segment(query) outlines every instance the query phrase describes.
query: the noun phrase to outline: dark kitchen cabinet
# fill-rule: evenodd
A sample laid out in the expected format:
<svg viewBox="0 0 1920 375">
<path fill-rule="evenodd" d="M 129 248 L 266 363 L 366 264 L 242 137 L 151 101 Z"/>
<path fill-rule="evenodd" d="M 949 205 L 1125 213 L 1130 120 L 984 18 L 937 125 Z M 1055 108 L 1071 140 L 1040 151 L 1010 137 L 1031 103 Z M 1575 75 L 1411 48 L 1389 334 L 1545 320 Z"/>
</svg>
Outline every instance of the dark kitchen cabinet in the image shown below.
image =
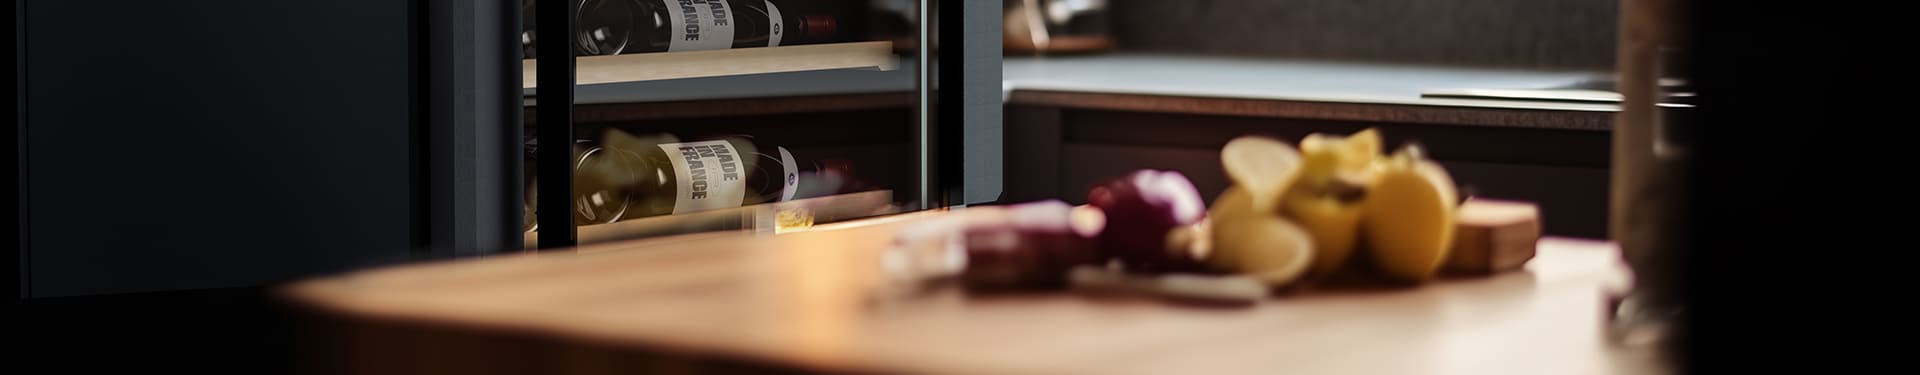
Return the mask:
<svg viewBox="0 0 1920 375">
<path fill-rule="evenodd" d="M 125 365 L 227 369 L 235 364 L 265 362 L 265 367 L 240 366 L 245 372 L 282 371 L 294 344 L 271 288 L 289 281 L 377 266 L 525 251 L 526 139 L 537 130 L 539 108 L 533 61 L 523 59 L 520 41 L 522 4 L 519 0 L 92 2 L 16 1 L 19 300 L 25 309 L 31 353 L 99 352 L 102 338 L 117 338 L 107 350 L 128 355 L 119 361 L 74 361 L 34 356 L 36 361 L 73 369 Z M 668 131 L 747 133 L 789 144 L 810 157 L 866 160 L 862 168 L 887 170 L 870 176 L 892 186 L 903 211 L 959 203 L 964 112 L 933 110 L 975 96 L 998 98 L 995 90 L 964 90 L 959 67 L 962 48 L 979 49 L 971 57 L 996 63 L 998 46 L 952 44 L 943 54 L 918 45 L 938 46 L 934 26 L 958 36 L 962 23 L 890 25 L 898 38 L 880 39 L 888 66 L 851 69 L 818 66 L 680 77 L 610 81 L 579 75 L 578 129 L 629 127 Z M 939 12 L 925 1 L 847 1 L 878 7 L 910 19 Z M 998 125 L 997 111 L 970 121 Z M 213 342 L 209 345 L 177 345 L 189 337 Z M 667 71 L 650 62 L 627 70 Z M 946 15 L 960 14 L 961 2 L 948 2 Z M 208 352 L 222 353 L 220 360 L 195 359 Z M 997 8 L 977 13 L 997 21 Z M 998 22 L 979 26 L 998 34 Z M 582 68 L 601 61 L 580 57 Z"/>
<path fill-rule="evenodd" d="M 453 250 L 453 227 L 480 216 L 460 214 L 449 199 L 474 190 L 456 187 L 458 150 L 484 146 L 476 125 L 448 115 L 486 87 L 476 86 L 489 62 L 452 63 L 454 27 L 446 16 L 456 4 L 474 15 L 500 14 L 482 2 L 420 1 L 22 1 L 16 1 L 18 258 L 20 367 L 101 373 L 118 367 L 195 369 L 214 372 L 271 373 L 292 370 L 285 359 L 292 346 L 285 323 L 264 289 L 281 282 L 358 268 L 436 258 Z M 482 240 L 468 243 L 472 249 L 490 249 Z M 479 16 L 468 24 L 498 21 Z"/>
<path fill-rule="evenodd" d="M 304 1 L 274 2 L 19 1 L 18 50 L 21 297 L 32 298 L 257 286 L 302 276 L 414 259 L 431 247 L 433 171 L 431 148 L 433 92 L 424 2 L 360 1 Z"/>
<path fill-rule="evenodd" d="M 605 129 L 669 133 L 688 138 L 738 133 L 792 150 L 808 166 L 830 165 L 857 170 L 862 181 L 888 191 L 895 210 L 918 210 L 961 202 L 963 121 L 998 126 L 997 101 L 971 100 L 996 108 L 968 120 L 958 107 L 966 97 L 998 98 L 992 84 L 995 76 L 978 75 L 986 84 L 962 83 L 961 72 L 962 49 L 982 50 L 969 56 L 997 70 L 997 43 L 937 49 L 936 26 L 961 34 L 960 22 L 915 24 L 922 14 L 939 15 L 938 2 L 861 0 L 818 3 L 840 6 L 842 41 L 770 48 L 576 57 L 576 83 L 537 85 L 537 60 L 522 55 L 522 0 L 196 2 L 190 3 L 17 1 L 19 104 L 20 299 L 233 288 L 260 288 L 291 280 L 373 266 L 526 250 L 535 233 L 526 229 L 532 161 L 524 151 L 540 125 L 540 86 L 570 87 L 574 134 L 595 135 Z M 960 14 L 961 2 L 950 2 L 946 14 Z M 996 21 L 997 8 L 975 12 Z M 998 32 L 997 21 L 973 33 Z"/>
</svg>

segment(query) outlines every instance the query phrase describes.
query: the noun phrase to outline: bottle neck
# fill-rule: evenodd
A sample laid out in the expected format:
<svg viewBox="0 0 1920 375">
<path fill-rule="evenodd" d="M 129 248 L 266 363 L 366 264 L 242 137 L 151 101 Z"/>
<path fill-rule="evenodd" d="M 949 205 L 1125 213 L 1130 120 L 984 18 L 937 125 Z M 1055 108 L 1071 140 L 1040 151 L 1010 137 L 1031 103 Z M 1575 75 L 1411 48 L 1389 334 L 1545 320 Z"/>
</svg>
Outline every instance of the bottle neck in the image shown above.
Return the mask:
<svg viewBox="0 0 1920 375">
<path fill-rule="evenodd" d="M 832 40 L 838 32 L 838 22 L 835 17 L 823 15 L 806 15 L 797 18 L 795 34 L 802 41 L 821 41 Z"/>
</svg>

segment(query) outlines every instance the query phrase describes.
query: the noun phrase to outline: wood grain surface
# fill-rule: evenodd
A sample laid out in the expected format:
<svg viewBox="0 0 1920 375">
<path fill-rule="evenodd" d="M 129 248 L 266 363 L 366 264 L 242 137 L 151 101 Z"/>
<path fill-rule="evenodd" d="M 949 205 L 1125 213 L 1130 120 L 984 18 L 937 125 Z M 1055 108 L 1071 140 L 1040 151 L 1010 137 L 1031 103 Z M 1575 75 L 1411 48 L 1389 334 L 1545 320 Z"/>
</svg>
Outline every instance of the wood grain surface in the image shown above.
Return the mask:
<svg viewBox="0 0 1920 375">
<path fill-rule="evenodd" d="M 316 372 L 395 373 L 648 373 L 785 372 L 953 374 L 1591 374 L 1664 372 L 1648 351 L 1614 347 L 1605 337 L 1604 292 L 1628 280 L 1612 244 L 1563 238 L 1542 239 L 1538 255 L 1524 270 L 1490 277 L 1445 280 L 1419 287 L 1358 291 L 1327 291 L 1277 296 L 1251 307 L 1222 308 L 1055 292 L 982 296 L 944 288 L 916 294 L 897 294 L 878 261 L 901 226 L 953 213 L 925 211 L 820 226 L 781 234 L 709 234 L 657 238 L 582 247 L 578 252 L 525 254 L 378 269 L 306 281 L 284 287 L 284 296 L 311 320 L 306 354 Z"/>
<path fill-rule="evenodd" d="M 786 115 L 798 113 L 844 112 L 906 108 L 912 108 L 916 95 L 910 91 L 892 93 L 874 93 L 717 99 L 658 102 L 638 102 L 595 104 L 576 104 L 574 115 L 577 123 L 623 122 L 666 119 L 710 118 L 719 116 Z M 537 107 L 527 105 L 522 123 L 529 127 L 536 125 Z"/>
<path fill-rule="evenodd" d="M 661 53 L 646 53 L 599 56 L 580 56 L 575 59 L 575 83 L 580 85 L 608 83 L 708 77 L 835 69 L 869 69 L 890 70 L 896 67 L 890 42 L 855 42 L 842 43 Z M 536 70 L 537 59 L 525 59 L 523 63 L 523 88 L 537 88 Z"/>
</svg>

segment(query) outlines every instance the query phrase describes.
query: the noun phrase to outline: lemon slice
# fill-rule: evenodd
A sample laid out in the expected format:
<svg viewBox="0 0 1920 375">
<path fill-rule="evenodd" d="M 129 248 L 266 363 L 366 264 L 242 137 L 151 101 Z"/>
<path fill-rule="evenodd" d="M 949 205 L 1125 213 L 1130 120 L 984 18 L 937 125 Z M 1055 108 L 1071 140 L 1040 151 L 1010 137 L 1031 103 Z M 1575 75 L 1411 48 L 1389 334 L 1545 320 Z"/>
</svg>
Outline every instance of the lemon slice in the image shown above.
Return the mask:
<svg viewBox="0 0 1920 375">
<path fill-rule="evenodd" d="M 1246 191 L 1253 206 L 1262 209 L 1273 207 L 1284 189 L 1299 175 L 1302 158 L 1300 152 L 1292 146 L 1275 139 L 1261 136 L 1241 136 L 1230 141 L 1222 148 L 1221 157 L 1224 170 L 1235 184 Z"/>
<path fill-rule="evenodd" d="M 1284 286 L 1300 278 L 1308 270 L 1314 255 L 1313 244 L 1310 234 L 1304 229 L 1288 220 L 1276 215 L 1249 215 L 1212 223 L 1213 246 L 1206 259 L 1209 265 L 1255 278 L 1272 287 Z"/>
</svg>

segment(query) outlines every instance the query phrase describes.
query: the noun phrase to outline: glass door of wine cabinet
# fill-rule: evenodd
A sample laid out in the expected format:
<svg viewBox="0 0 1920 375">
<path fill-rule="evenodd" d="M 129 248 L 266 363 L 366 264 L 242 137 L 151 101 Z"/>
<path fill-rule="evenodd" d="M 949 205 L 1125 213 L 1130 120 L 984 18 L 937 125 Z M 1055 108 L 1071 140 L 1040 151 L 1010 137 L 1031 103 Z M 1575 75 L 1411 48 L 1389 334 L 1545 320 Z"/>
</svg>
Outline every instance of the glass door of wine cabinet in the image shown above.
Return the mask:
<svg viewBox="0 0 1920 375">
<path fill-rule="evenodd" d="M 929 28 L 921 26 L 933 3 L 916 0 L 522 0 L 524 127 L 524 245 L 531 249 L 710 231 L 780 232 L 825 223 L 932 208 L 940 206 L 930 145 L 929 59 Z M 561 53 L 547 48 L 571 49 L 573 80 L 542 81 L 542 64 Z M 550 108 L 570 109 L 567 117 L 545 112 Z M 567 8 L 565 18 L 542 13 Z M 571 236 L 553 228 L 571 224 Z"/>
</svg>

